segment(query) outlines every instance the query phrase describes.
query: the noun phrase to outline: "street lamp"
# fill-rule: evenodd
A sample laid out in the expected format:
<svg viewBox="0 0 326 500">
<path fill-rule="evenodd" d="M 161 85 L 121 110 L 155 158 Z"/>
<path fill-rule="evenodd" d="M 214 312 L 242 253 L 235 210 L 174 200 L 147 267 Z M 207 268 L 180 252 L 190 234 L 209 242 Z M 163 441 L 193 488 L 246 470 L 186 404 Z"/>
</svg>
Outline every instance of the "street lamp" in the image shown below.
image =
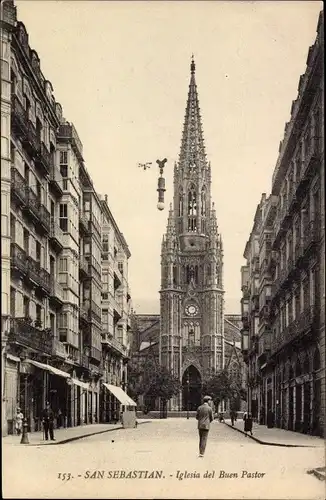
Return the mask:
<svg viewBox="0 0 326 500">
<path fill-rule="evenodd" d="M 163 177 L 163 173 L 165 164 L 167 161 L 166 157 L 165 159 L 161 160 L 157 160 L 156 163 L 158 164 L 160 173 L 160 177 L 158 179 L 158 190 L 157 188 L 158 194 L 158 198 L 157 209 L 161 211 L 164 210 L 165 205 L 164 204 L 164 192 L 166 191 L 165 186 L 165 178 Z"/>
</svg>

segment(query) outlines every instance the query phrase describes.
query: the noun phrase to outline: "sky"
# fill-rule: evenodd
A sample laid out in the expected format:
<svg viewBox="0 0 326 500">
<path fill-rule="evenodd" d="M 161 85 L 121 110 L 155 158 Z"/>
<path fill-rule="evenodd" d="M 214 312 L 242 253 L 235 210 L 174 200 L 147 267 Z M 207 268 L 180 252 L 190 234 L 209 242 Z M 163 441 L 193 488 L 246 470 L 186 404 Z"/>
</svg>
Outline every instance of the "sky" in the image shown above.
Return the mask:
<svg viewBox="0 0 326 500">
<path fill-rule="evenodd" d="M 166 228 L 168 210 L 173 194 L 173 167 L 178 158 L 190 75 L 191 54 L 195 57 L 197 82 L 207 156 L 212 168 L 212 193 L 224 246 L 224 280 L 226 313 L 240 313 L 241 280 L 240 269 L 244 263 L 243 252 L 253 224 L 253 218 L 262 193 L 270 194 L 272 177 L 285 124 L 289 119 L 292 100 L 296 100 L 299 77 L 305 70 L 309 46 L 314 43 L 321 2 L 307 1 L 220 2 L 216 1 L 169 2 L 87 1 L 48 1 L 16 0 L 18 19 L 24 23 L 29 34 L 29 44 L 40 56 L 42 73 L 53 85 L 55 98 L 62 105 L 65 118 L 74 123 L 84 147 L 84 159 L 97 191 L 102 195 L 107 194 L 110 208 L 130 248 L 129 275 L 133 305 L 137 313 L 159 313 L 159 305 L 161 240 Z M 157 159 L 168 158 L 165 170 L 166 186 L 166 209 L 160 213 L 157 209 Z M 138 163 L 153 162 L 151 169 L 145 171 L 137 167 Z"/>
</svg>

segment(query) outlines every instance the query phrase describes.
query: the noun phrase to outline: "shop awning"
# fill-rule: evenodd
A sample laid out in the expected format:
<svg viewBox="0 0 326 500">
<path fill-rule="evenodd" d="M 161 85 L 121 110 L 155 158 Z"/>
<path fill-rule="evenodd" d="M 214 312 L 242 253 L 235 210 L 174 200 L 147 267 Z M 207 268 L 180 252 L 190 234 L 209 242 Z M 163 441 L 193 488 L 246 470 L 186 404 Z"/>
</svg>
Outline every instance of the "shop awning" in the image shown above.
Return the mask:
<svg viewBox="0 0 326 500">
<path fill-rule="evenodd" d="M 122 404 L 126 406 L 137 406 L 137 404 L 127 395 L 125 391 L 124 391 L 119 387 L 111 384 L 103 383 L 103 384 L 120 402 Z"/>
<path fill-rule="evenodd" d="M 72 378 L 71 381 L 73 384 L 81 387 L 87 390 L 90 390 L 90 386 L 89 383 L 83 382 L 77 379 Z"/>
<path fill-rule="evenodd" d="M 61 370 L 58 369 L 50 365 L 38 362 L 38 361 L 26 359 L 25 362 L 26 362 L 41 369 L 48 371 L 54 374 L 55 375 L 60 376 L 66 378 L 71 378 L 70 374 Z"/>
</svg>

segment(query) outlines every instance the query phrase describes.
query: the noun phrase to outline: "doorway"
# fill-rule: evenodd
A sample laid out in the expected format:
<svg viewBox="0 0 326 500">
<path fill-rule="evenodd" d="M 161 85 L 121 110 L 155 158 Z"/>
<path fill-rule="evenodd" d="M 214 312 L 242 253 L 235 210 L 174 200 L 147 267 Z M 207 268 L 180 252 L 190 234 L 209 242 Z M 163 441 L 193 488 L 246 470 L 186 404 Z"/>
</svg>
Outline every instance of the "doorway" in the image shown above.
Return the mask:
<svg viewBox="0 0 326 500">
<path fill-rule="evenodd" d="M 182 407 L 184 411 L 196 411 L 198 407 L 201 403 L 202 393 L 202 385 L 200 373 L 196 367 L 191 364 L 185 371 L 182 378 Z"/>
</svg>

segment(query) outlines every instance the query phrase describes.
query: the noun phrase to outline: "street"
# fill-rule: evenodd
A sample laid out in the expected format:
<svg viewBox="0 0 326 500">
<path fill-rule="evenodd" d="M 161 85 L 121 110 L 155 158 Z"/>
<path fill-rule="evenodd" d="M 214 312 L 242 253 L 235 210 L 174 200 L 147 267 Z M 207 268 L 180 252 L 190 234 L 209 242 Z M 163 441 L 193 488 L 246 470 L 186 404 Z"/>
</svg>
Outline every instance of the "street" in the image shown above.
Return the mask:
<svg viewBox="0 0 326 500">
<path fill-rule="evenodd" d="M 220 498 L 271 498 L 320 499 L 325 497 L 325 483 L 305 473 L 310 468 L 324 465 L 324 448 L 285 448 L 261 445 L 225 425 L 214 421 L 211 427 L 205 457 L 199 459 L 196 420 L 168 419 L 148 422 L 140 425 L 136 429 L 116 430 L 61 445 L 49 446 L 21 446 L 9 444 L 3 446 L 3 498 Z"/>
</svg>

